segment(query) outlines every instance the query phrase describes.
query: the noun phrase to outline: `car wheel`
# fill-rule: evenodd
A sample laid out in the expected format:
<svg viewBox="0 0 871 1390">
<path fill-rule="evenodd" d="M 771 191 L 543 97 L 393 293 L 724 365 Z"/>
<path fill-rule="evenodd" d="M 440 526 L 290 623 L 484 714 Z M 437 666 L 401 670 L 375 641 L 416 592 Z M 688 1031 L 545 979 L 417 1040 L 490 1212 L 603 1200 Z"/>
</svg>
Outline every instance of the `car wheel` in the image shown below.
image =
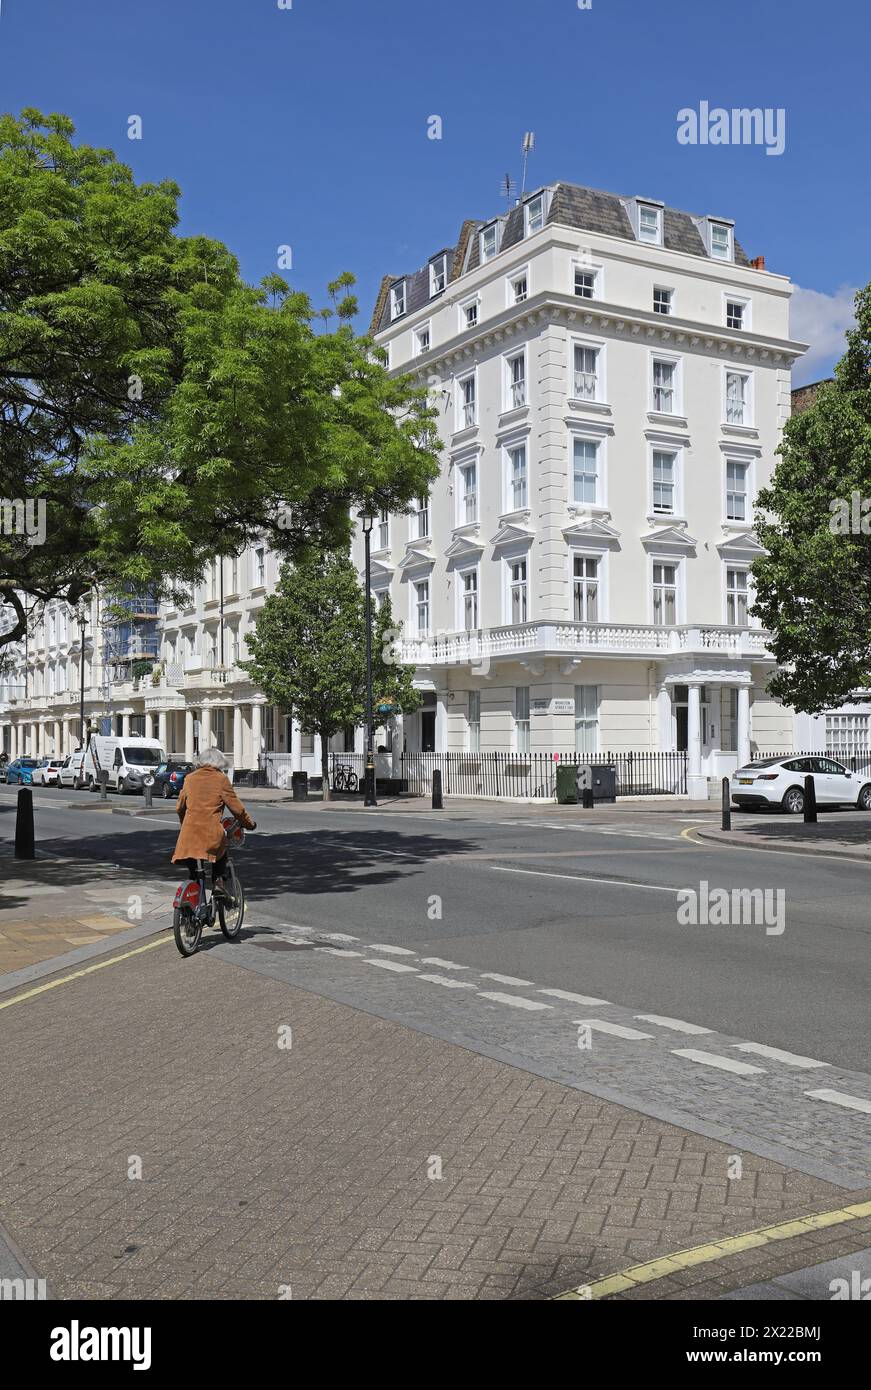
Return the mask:
<svg viewBox="0 0 871 1390">
<path fill-rule="evenodd" d="M 803 814 L 805 803 L 805 798 L 804 791 L 798 787 L 792 787 L 785 794 L 782 801 L 782 806 L 785 811 L 790 814 Z"/>
<path fill-rule="evenodd" d="M 161 794 L 163 799 L 171 799 L 171 792 L 169 786 L 167 782 L 163 782 L 162 786 L 162 790 Z"/>
<path fill-rule="evenodd" d="M 861 788 L 857 802 L 857 809 L 864 811 L 871 811 L 871 783 Z"/>
</svg>

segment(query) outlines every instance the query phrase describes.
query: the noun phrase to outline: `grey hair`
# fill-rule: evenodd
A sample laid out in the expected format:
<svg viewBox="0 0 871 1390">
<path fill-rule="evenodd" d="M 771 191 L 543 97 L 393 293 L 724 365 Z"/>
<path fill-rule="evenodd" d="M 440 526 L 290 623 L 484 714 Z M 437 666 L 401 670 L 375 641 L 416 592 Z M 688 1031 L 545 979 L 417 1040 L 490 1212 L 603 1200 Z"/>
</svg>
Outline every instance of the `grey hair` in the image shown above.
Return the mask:
<svg viewBox="0 0 871 1390">
<path fill-rule="evenodd" d="M 216 747 L 210 747 L 198 753 L 194 759 L 196 767 L 211 766 L 225 772 L 228 766 L 228 761 L 224 753 Z"/>
</svg>

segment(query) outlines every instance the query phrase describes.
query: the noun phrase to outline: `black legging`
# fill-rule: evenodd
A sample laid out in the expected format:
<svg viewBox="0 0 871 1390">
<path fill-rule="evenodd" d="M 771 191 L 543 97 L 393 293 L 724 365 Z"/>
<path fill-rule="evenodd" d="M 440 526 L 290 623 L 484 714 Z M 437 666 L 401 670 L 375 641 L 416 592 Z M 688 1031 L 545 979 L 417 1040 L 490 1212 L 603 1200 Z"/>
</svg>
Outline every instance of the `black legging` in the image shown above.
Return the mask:
<svg viewBox="0 0 871 1390">
<path fill-rule="evenodd" d="M 212 875 L 212 886 L 214 886 L 216 879 L 223 876 L 226 869 L 227 859 L 227 855 L 224 854 L 211 865 Z M 199 875 L 198 866 L 198 861 L 193 858 L 187 858 L 186 863 L 190 881 L 196 881 Z"/>
</svg>

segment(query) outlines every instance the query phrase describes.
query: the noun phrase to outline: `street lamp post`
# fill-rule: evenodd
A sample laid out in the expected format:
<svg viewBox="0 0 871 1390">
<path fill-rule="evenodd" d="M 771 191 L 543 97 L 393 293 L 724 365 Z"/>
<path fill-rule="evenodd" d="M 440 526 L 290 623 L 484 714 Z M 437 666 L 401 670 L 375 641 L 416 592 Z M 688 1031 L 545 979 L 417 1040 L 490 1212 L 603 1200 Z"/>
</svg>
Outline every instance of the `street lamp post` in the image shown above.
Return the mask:
<svg viewBox="0 0 871 1390">
<path fill-rule="evenodd" d="M 79 611 L 80 656 L 79 661 L 80 668 L 79 677 L 80 690 L 79 703 L 80 747 L 85 748 L 85 636 L 86 616 L 84 606 L 80 606 Z"/>
<path fill-rule="evenodd" d="M 375 519 L 373 513 L 367 509 L 361 516 L 365 547 L 365 613 L 366 673 L 366 761 L 364 781 L 364 807 L 377 807 L 374 755 L 374 730 L 372 668 L 371 586 L 371 534 Z"/>
</svg>

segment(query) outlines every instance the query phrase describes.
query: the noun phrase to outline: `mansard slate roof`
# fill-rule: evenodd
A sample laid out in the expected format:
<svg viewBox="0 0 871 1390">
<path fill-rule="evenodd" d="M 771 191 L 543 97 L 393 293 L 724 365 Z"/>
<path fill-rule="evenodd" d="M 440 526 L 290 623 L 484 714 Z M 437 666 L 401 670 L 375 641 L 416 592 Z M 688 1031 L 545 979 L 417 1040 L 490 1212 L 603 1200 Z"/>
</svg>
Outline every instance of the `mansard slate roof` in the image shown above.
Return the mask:
<svg viewBox="0 0 871 1390">
<path fill-rule="evenodd" d="M 561 182 L 551 186 L 553 191 L 547 218 L 547 225 L 557 224 L 578 230 L 599 233 L 632 241 L 636 240 L 627 208 L 633 199 L 568 183 Z M 430 302 L 429 269 L 431 262 L 446 253 L 448 266 L 447 283 L 479 266 L 479 240 L 475 233 L 497 219 L 491 218 L 483 221 L 470 219 L 464 222 L 456 245 L 434 253 L 423 267 L 412 273 L 385 276 L 382 281 L 371 324 L 371 333 L 379 332 L 390 326 L 389 293 L 391 286 L 404 279 L 406 287 L 406 317 Z M 707 251 L 697 223 L 703 219 L 670 207 L 663 207 L 663 245 L 667 249 L 708 259 Z M 508 249 L 524 240 L 524 207 L 520 203 L 498 218 L 504 224 L 499 251 Z M 734 264 L 749 266 L 749 259 L 736 238 L 734 242 Z M 523 200 L 527 202 L 540 190 L 534 190 Z"/>
</svg>

